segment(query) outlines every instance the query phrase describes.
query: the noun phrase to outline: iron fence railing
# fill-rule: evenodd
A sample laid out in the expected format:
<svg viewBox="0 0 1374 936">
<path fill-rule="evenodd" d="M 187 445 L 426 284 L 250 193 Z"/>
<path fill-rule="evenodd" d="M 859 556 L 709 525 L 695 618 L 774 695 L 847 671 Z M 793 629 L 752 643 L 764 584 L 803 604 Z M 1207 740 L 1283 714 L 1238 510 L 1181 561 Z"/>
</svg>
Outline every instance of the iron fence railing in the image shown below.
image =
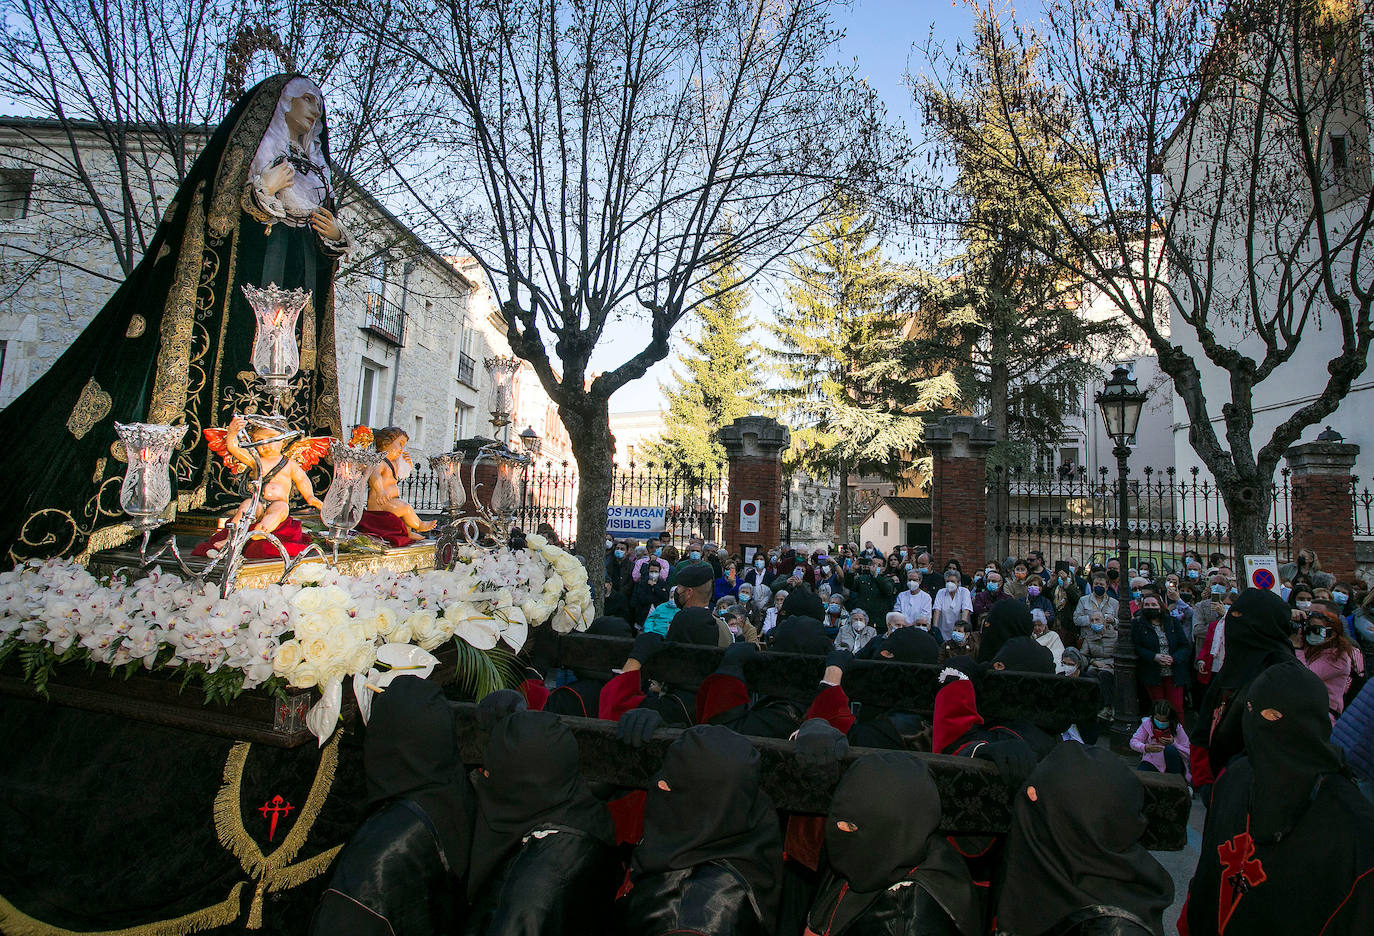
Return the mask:
<svg viewBox="0 0 1374 936">
<path fill-rule="evenodd" d="M 1117 551 L 1119 522 L 1118 479 L 1106 466 L 1094 477 L 1081 468 L 1066 473 L 1013 468 L 1004 472 L 999 466 L 990 480 L 990 491 L 1000 483 L 1007 487 L 1007 517 L 1003 523 L 990 510 L 989 523 L 994 531 L 1007 533 L 1009 553 L 1022 557 L 1029 549 L 1041 549 L 1048 560 L 1100 561 Z M 1195 467 L 1181 476 L 1173 467 L 1160 472 L 1148 467 L 1127 481 L 1129 541 L 1135 554 L 1151 557 L 1156 568 L 1177 566 L 1184 552 L 1192 548 L 1205 557 L 1214 552 L 1231 553 L 1229 518 L 1218 486 Z M 1287 468 L 1272 488 L 1273 501 L 1268 526 L 1269 544 L 1282 563 L 1292 558 L 1291 488 Z M 1369 498 L 1366 516 L 1374 512 L 1374 498 Z"/>
<path fill-rule="evenodd" d="M 673 543 L 681 547 L 697 536 L 707 541 L 721 536 L 728 503 L 727 475 L 720 466 L 659 466 L 649 464 L 613 470 L 611 505 L 666 507 L 666 525 Z M 533 531 L 546 523 L 565 544 L 576 539 L 578 475 L 568 463 L 530 466 L 521 473 L 519 483 L 520 504 L 514 522 L 525 530 Z M 443 511 L 445 494 L 438 479 L 427 467 L 418 464 L 412 474 L 401 483 L 401 496 L 422 515 L 435 516 Z"/>
</svg>

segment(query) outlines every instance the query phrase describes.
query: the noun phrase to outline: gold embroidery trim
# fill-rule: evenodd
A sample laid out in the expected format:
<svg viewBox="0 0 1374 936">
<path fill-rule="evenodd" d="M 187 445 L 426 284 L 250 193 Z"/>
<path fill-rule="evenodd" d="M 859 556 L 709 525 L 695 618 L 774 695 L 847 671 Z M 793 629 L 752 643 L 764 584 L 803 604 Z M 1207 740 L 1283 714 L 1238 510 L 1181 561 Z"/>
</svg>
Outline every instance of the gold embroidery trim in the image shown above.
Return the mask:
<svg viewBox="0 0 1374 936">
<path fill-rule="evenodd" d="M 140 314 L 134 314 L 131 318 L 128 326 L 126 330 L 126 337 L 131 339 L 140 337 L 146 332 L 146 319 Z"/>
<path fill-rule="evenodd" d="M 235 884 L 224 901 L 206 908 L 172 919 L 117 930 L 95 931 L 73 931 L 46 924 L 23 913 L 0 896 L 0 931 L 9 936 L 176 936 L 218 928 L 232 924 L 240 915 L 242 893 L 247 883 L 240 882 Z"/>
<path fill-rule="evenodd" d="M 204 243 L 204 219 L 202 206 L 203 181 L 194 193 L 175 275 L 162 315 L 160 330 L 161 342 L 157 356 L 153 389 L 149 406 L 148 422 L 158 424 L 180 423 L 185 409 L 195 303 Z"/>
<path fill-rule="evenodd" d="M 343 846 L 339 845 L 294 865 L 289 863 L 303 846 L 330 791 L 337 765 L 339 732 L 321 750 L 320 762 L 308 796 L 291 829 L 278 848 L 266 856 L 243 825 L 240 801 L 242 776 L 251 744 L 239 741 L 231 750 L 226 761 L 223 785 L 214 802 L 214 821 L 219 840 L 241 863 L 246 872 L 257 882 L 246 925 L 247 930 L 261 928 L 263 899 L 267 893 L 294 887 L 322 873 Z"/>
<path fill-rule="evenodd" d="M 92 376 L 83 388 L 65 426 L 77 440 L 82 439 L 97 423 L 108 415 L 112 408 L 112 400 L 109 394 L 102 388 Z"/>
</svg>

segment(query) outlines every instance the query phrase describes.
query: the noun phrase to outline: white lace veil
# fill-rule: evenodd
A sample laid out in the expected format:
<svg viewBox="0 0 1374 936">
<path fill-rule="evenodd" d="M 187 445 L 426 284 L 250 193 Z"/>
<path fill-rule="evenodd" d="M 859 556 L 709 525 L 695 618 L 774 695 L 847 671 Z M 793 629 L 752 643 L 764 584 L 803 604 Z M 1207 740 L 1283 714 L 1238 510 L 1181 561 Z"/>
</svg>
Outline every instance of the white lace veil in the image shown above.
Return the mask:
<svg viewBox="0 0 1374 936">
<path fill-rule="evenodd" d="M 288 152 L 290 141 L 290 133 L 284 118 L 292 100 L 307 93 L 313 93 L 320 102 L 320 118 L 307 136 L 305 150 L 307 158 L 322 170 L 323 175 L 297 173 L 292 187 L 294 196 L 291 200 L 307 208 L 321 205 L 332 191 L 330 171 L 322 148 L 321 136 L 326 120 L 322 93 L 316 84 L 308 78 L 298 76 L 289 81 L 283 89 L 268 127 L 261 140 L 250 167 L 250 176 L 256 176 Z"/>
</svg>

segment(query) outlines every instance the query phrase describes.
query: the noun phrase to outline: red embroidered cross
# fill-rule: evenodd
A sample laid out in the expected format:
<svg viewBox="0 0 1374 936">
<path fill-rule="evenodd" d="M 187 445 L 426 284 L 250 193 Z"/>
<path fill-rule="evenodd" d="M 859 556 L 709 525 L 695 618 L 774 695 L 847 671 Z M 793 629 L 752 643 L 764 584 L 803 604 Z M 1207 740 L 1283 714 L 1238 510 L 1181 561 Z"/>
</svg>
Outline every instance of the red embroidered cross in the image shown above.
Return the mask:
<svg viewBox="0 0 1374 936">
<path fill-rule="evenodd" d="M 1218 909 L 1218 934 L 1224 932 L 1239 901 L 1254 887 L 1265 881 L 1267 876 L 1260 861 L 1254 858 L 1255 850 L 1254 842 L 1248 831 L 1243 831 L 1217 848 L 1222 869 Z"/>
<path fill-rule="evenodd" d="M 273 841 L 279 817 L 287 815 L 294 807 L 280 795 L 276 795 L 258 808 L 266 819 L 270 814 L 269 837 L 269 842 Z"/>
</svg>

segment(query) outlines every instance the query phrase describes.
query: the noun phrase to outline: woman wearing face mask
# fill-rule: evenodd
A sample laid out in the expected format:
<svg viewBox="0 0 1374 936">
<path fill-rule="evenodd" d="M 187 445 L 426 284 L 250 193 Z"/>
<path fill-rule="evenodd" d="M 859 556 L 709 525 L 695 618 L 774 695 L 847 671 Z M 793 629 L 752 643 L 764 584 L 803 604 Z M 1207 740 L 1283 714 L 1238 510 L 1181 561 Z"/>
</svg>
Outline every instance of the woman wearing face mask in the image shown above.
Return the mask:
<svg viewBox="0 0 1374 936">
<path fill-rule="evenodd" d="M 773 593 L 773 604 L 765 611 L 761 632 L 765 637 L 769 636 L 776 627 L 782 612 L 781 609 L 789 594 L 785 588 Z"/>
<path fill-rule="evenodd" d="M 740 583 L 752 585 L 765 584 L 769 578 L 767 560 L 762 554 L 757 554 L 750 563 L 748 563 L 739 577 Z"/>
<path fill-rule="evenodd" d="M 853 653 L 857 654 L 873 639 L 877 636 L 877 629 L 869 621 L 865 612 L 860 609 L 856 609 L 848 615 L 847 621 L 841 625 L 836 636 L 834 645 L 836 649 L 847 650 Z M 829 622 L 827 617 L 827 632 Z"/>
<path fill-rule="evenodd" d="M 631 594 L 630 608 L 632 622 L 636 628 L 642 627 L 650 611 L 655 607 L 668 601 L 669 595 L 666 579 L 666 574 L 657 562 L 652 561 L 642 568 L 642 573 L 636 582 Z"/>
<path fill-rule="evenodd" d="M 837 638 L 843 628 L 849 623 L 850 613 L 845 610 L 842 600 L 838 595 L 831 595 L 828 599 L 825 611 L 825 616 L 822 622 L 827 637 L 833 640 Z"/>
<path fill-rule="evenodd" d="M 1118 637 L 1116 624 L 1118 609 L 1118 602 L 1107 594 L 1107 576 L 1103 570 L 1092 573 L 1090 593 L 1080 600 L 1074 618 L 1079 630 L 1079 647 L 1085 663 L 1081 676 L 1096 680 L 1100 689 L 1103 706 L 1098 717 L 1110 717 L 1115 699 L 1114 655 Z"/>
<path fill-rule="evenodd" d="M 963 656 L 977 657 L 979 653 L 980 635 L 975 631 L 971 630 L 972 625 L 961 621 L 955 623 L 949 638 L 940 646 L 939 662 L 943 664 L 947 660 L 954 657 Z"/>
<path fill-rule="evenodd" d="M 1164 612 L 1160 598 L 1152 592 L 1146 591 L 1140 601 L 1140 609 L 1132 621 L 1132 636 L 1136 647 L 1138 677 L 1152 700 L 1166 699 L 1179 718 L 1183 715 L 1183 690 L 1190 684 L 1191 660 L 1193 645 L 1191 634 L 1185 633 L 1178 621 Z"/>
<path fill-rule="evenodd" d="M 1053 604 L 1045 592 L 1043 581 L 1039 574 L 1031 573 L 1026 580 L 1026 595 L 1022 600 L 1031 611 L 1040 610 L 1045 616 L 1047 621 L 1053 616 L 1054 610 Z"/>
<path fill-rule="evenodd" d="M 905 588 L 897 596 L 894 609 L 903 615 L 906 625 L 916 625 L 929 626 L 933 610 L 932 598 L 921 588 L 920 573 L 913 569 L 907 576 Z"/>
<path fill-rule="evenodd" d="M 973 621 L 980 624 L 991 609 L 994 604 L 1000 601 L 1009 600 L 1010 596 L 1004 590 L 1004 582 L 1002 574 L 996 568 L 990 568 L 984 571 L 983 589 L 973 599 Z"/>
<path fill-rule="evenodd" d="M 1330 702 L 1329 708 L 1333 722 L 1344 711 L 1346 695 L 1352 685 L 1352 675 L 1362 675 L 1364 671 L 1363 654 L 1345 635 L 1338 608 L 1334 603 L 1316 602 L 1311 606 L 1303 632 L 1304 646 L 1299 655 L 1308 668 L 1319 677 L 1327 688 Z"/>
<path fill-rule="evenodd" d="M 966 625 L 971 619 L 973 608 L 972 599 L 967 589 L 961 583 L 961 576 L 958 570 L 952 568 L 945 572 L 945 586 L 935 597 L 932 609 L 932 630 L 938 630 L 938 639 L 949 640 L 955 621 L 963 621 Z"/>
<path fill-rule="evenodd" d="M 1050 651 L 1057 671 L 1061 663 L 1064 645 L 1058 633 L 1049 626 L 1048 620 L 1043 610 L 1037 608 L 1032 611 L 1032 631 L 1031 636 L 1042 646 L 1046 647 Z"/>
</svg>

